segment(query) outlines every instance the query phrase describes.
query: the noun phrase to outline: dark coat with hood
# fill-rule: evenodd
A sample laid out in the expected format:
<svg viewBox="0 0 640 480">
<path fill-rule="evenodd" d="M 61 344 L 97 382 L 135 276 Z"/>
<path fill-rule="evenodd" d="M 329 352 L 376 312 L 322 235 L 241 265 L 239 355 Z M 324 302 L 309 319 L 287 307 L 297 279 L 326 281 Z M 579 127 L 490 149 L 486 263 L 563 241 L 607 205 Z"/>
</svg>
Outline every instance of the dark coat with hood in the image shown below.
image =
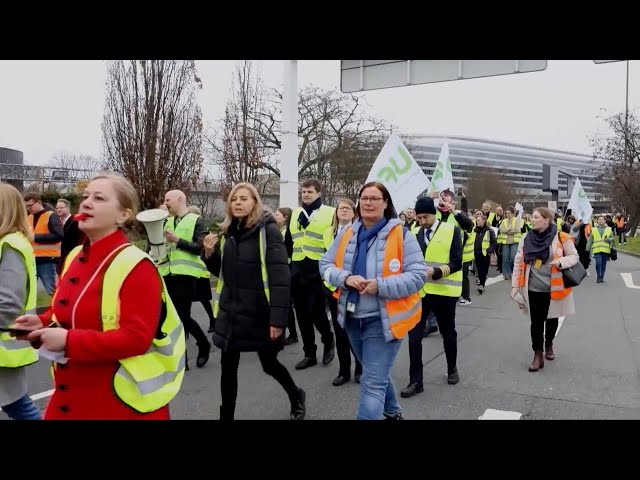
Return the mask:
<svg viewBox="0 0 640 480">
<path fill-rule="evenodd" d="M 276 341 L 270 340 L 270 326 L 286 329 L 290 304 L 290 274 L 287 254 L 280 230 L 271 214 L 265 213 L 259 223 L 247 229 L 235 219 L 225 235 L 222 266 L 219 246 L 210 258 L 204 260 L 210 272 L 219 277 L 221 267 L 224 283 L 219 302 L 219 312 L 215 320 L 213 339 L 215 345 L 224 351 L 254 351 L 268 347 L 282 348 L 282 336 Z M 268 303 L 263 286 L 259 246 L 260 227 L 264 225 L 266 232 L 266 260 L 270 299 Z"/>
</svg>

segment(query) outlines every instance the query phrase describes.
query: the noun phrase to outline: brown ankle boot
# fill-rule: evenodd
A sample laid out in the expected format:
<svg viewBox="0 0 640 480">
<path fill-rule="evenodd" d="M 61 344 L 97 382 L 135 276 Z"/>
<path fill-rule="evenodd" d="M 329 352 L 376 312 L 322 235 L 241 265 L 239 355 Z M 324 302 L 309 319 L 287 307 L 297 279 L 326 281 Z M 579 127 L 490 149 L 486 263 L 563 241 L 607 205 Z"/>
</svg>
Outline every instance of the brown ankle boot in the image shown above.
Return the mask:
<svg viewBox="0 0 640 480">
<path fill-rule="evenodd" d="M 534 354 L 534 358 L 532 363 L 529 367 L 529 371 L 531 372 L 535 372 L 539 369 L 545 368 L 544 367 L 544 363 L 543 352 L 541 351 L 535 351 Z"/>
<path fill-rule="evenodd" d="M 553 341 L 551 340 L 546 340 L 545 343 L 545 349 L 546 353 L 545 354 L 545 358 L 548 360 L 553 360 L 555 359 L 555 355 L 553 349 Z"/>
</svg>

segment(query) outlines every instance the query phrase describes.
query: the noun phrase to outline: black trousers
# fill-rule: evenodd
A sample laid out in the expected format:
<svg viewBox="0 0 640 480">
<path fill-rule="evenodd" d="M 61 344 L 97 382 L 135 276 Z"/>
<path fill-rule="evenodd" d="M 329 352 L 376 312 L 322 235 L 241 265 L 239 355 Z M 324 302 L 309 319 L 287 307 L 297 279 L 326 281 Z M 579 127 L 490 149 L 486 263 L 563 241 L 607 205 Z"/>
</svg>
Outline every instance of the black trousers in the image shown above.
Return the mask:
<svg viewBox="0 0 640 480">
<path fill-rule="evenodd" d="M 206 335 L 195 320 L 191 318 L 191 307 L 192 303 L 196 297 L 196 278 L 191 276 L 183 275 L 168 275 L 164 277 L 167 288 L 170 297 L 184 326 L 186 334 L 194 337 L 198 346 L 204 348 L 210 345 Z"/>
<path fill-rule="evenodd" d="M 351 357 L 352 349 L 346 332 L 339 324 L 337 320 L 338 312 L 338 300 L 328 295 L 327 300 L 332 320 L 333 327 L 335 334 L 335 339 L 337 354 L 339 361 L 339 374 L 337 375 L 347 378 L 351 378 Z M 355 363 L 355 375 L 362 373 L 362 365 L 361 365 L 354 353 Z"/>
<path fill-rule="evenodd" d="M 536 292 L 528 291 L 531 322 L 531 331 L 532 349 L 535 351 L 543 351 L 543 343 L 544 339 L 551 341 L 555 338 L 558 326 L 558 318 L 547 319 L 551 299 L 550 292 Z M 545 321 L 546 323 L 546 333 L 545 330 Z"/>
<path fill-rule="evenodd" d="M 221 390 L 222 404 L 227 411 L 233 411 L 237 399 L 238 383 L 238 370 L 240 359 L 240 351 L 221 351 Z M 290 399 L 295 398 L 297 391 L 297 387 L 286 367 L 277 360 L 278 349 L 270 347 L 266 347 L 257 352 L 263 369 L 265 373 L 273 377 L 284 389 L 287 393 Z"/>
<path fill-rule="evenodd" d="M 580 261 L 582 265 L 585 269 L 588 269 L 591 261 L 589 257 L 589 252 L 585 249 L 577 249 L 578 251 Z"/>
<path fill-rule="evenodd" d="M 490 256 L 476 255 L 475 258 L 476 270 L 481 286 L 485 286 L 490 264 Z"/>
<path fill-rule="evenodd" d="M 334 338 L 331 330 L 330 323 L 325 310 L 326 302 L 325 295 L 323 291 L 323 284 L 320 276 L 309 278 L 303 278 L 299 273 L 291 279 L 292 290 L 298 323 L 303 343 L 303 349 L 306 357 L 315 358 L 317 347 L 315 341 L 314 324 L 320 333 L 322 342 L 326 347 L 334 345 Z"/>
<path fill-rule="evenodd" d="M 464 299 L 470 300 L 470 292 L 469 275 L 469 271 L 472 261 L 463 263 L 463 271 L 462 292 L 461 297 Z"/>
<path fill-rule="evenodd" d="M 296 338 L 298 337 L 298 334 L 296 326 L 296 313 L 294 310 L 294 305 L 293 298 L 291 298 L 291 303 L 288 316 L 288 326 L 289 336 Z"/>
<path fill-rule="evenodd" d="M 502 272 L 503 259 L 502 250 L 502 244 L 499 244 L 496 252 L 497 256 L 497 268 L 498 272 Z"/>
<path fill-rule="evenodd" d="M 422 300 L 422 313 L 420 322 L 409 332 L 410 379 L 410 383 L 416 382 L 422 384 L 423 378 L 422 343 L 423 336 L 428 316 L 432 310 L 435 315 L 439 329 L 443 337 L 443 341 L 449 374 L 456 368 L 457 352 L 457 333 L 455 329 L 455 311 L 458 298 L 427 294 Z"/>
</svg>

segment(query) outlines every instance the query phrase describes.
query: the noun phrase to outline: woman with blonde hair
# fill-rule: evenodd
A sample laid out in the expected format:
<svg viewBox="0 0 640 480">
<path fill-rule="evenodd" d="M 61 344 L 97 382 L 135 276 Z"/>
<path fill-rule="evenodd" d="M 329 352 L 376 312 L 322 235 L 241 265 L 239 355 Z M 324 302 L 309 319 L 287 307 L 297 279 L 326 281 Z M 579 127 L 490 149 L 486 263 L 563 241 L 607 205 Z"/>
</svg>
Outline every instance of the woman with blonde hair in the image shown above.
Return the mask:
<svg viewBox="0 0 640 480">
<path fill-rule="evenodd" d="M 26 313 L 36 313 L 37 282 L 34 253 L 31 243 L 31 236 L 27 221 L 27 215 L 21 194 L 15 187 L 5 183 L 0 183 L 0 326 L 4 330 L 0 330 L 0 407 L 10 418 L 18 420 L 37 420 L 41 418 L 40 410 L 35 406 L 27 392 L 28 388 L 26 366 L 35 363 L 38 359 L 37 353 L 28 342 L 17 340 L 7 331 L 19 315 Z"/>
<path fill-rule="evenodd" d="M 564 287 L 562 270 L 575 266 L 580 261 L 571 235 L 559 231 L 553 220 L 555 214 L 548 208 L 535 208 L 532 217 L 532 229 L 519 243 L 514 265 L 511 297 L 523 311 L 529 310 L 531 321 L 531 337 L 534 354 L 533 361 L 529 368 L 529 372 L 535 372 L 544 367 L 544 358 L 554 361 L 553 341 L 557 330 L 559 317 L 574 314 L 575 310 L 572 289 Z M 546 353 L 543 358 L 543 340 Z"/>
<path fill-rule="evenodd" d="M 105 173 L 93 178 L 84 191 L 77 218 L 81 230 L 86 234 L 87 241 L 70 252 L 65 263 L 59 286 L 48 311 L 40 315 L 24 315 L 16 320 L 17 324 L 32 331 L 25 337 L 40 349 L 41 356 L 54 360 L 55 390 L 46 410 L 45 419 L 105 419 L 144 420 L 169 419 L 169 403 L 179 391 L 185 371 L 185 344 L 184 329 L 157 269 L 149 256 L 130 242 L 123 230 L 135 217 L 138 206 L 138 193 L 129 181 L 117 174 Z"/>
<path fill-rule="evenodd" d="M 217 298 L 214 307 L 215 324 L 213 338 L 214 344 L 221 349 L 221 393 L 220 420 L 234 420 L 238 386 L 238 369 L 241 352 L 256 351 L 265 372 L 279 382 L 287 393 L 291 404 L 290 419 L 303 420 L 305 415 L 305 392 L 296 385 L 286 367 L 277 360 L 278 353 L 283 347 L 283 331 L 287 324 L 290 305 L 290 276 L 286 250 L 281 233 L 273 216 L 265 211 L 259 193 L 253 185 L 244 182 L 235 185 L 230 192 L 227 202 L 227 215 L 220 227 L 222 237 L 219 243 L 217 234 L 208 234 L 204 241 L 204 260 L 210 272 L 218 277 Z"/>
<path fill-rule="evenodd" d="M 338 314 L 338 300 L 334 295 L 337 288 L 325 282 L 323 288 L 326 295 L 335 335 L 336 339 L 336 348 L 339 361 L 339 370 L 338 375 L 332 382 L 334 386 L 340 386 L 347 382 L 351 379 L 351 349 L 349 339 L 347 333 L 340 325 L 337 320 Z M 338 207 L 335 212 L 332 226 L 324 233 L 324 245 L 327 252 L 335 239 L 339 237 L 347 228 L 351 226 L 356 216 L 356 207 L 353 201 L 347 198 L 341 198 L 338 203 Z M 362 371 L 362 365 L 356 357 L 355 362 L 354 380 L 359 384 Z"/>
</svg>

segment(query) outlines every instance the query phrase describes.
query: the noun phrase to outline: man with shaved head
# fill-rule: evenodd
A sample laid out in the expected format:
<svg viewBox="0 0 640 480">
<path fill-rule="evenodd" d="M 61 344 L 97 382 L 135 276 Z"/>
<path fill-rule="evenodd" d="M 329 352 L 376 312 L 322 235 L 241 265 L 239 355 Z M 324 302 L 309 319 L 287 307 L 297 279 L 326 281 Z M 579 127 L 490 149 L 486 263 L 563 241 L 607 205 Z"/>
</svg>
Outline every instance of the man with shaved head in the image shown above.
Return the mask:
<svg viewBox="0 0 640 480">
<path fill-rule="evenodd" d="M 191 305 L 196 297 L 196 279 L 209 275 L 207 268 L 200 257 L 203 247 L 204 237 L 208 234 L 208 230 L 201 216 L 189 212 L 186 200 L 186 196 L 182 191 L 173 190 L 166 193 L 164 204 L 170 215 L 166 220 L 164 226 L 164 232 L 167 244 L 167 256 L 158 266 L 159 272 L 163 277 L 172 301 L 183 324 L 187 335 L 192 335 L 196 340 L 198 346 L 197 367 L 200 368 L 205 365 L 209 358 L 211 345 L 205 334 L 196 321 L 191 318 Z M 186 367 L 188 371 L 188 362 Z"/>
</svg>

